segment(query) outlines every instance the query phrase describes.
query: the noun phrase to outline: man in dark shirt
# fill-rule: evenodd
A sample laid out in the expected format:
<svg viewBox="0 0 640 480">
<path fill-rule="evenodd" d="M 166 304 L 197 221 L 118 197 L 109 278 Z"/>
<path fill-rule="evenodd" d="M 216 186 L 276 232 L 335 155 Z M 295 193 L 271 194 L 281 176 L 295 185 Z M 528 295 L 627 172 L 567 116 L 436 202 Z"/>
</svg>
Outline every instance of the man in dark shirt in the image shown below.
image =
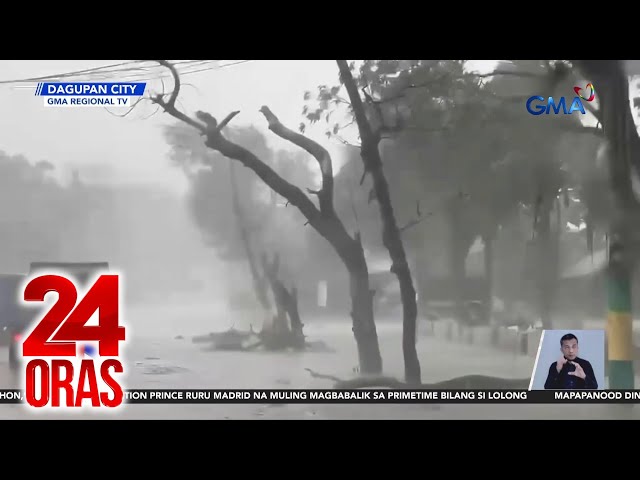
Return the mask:
<svg viewBox="0 0 640 480">
<path fill-rule="evenodd" d="M 562 354 L 558 361 L 551 364 L 544 387 L 546 389 L 598 389 L 598 384 L 592 367 L 589 361 L 583 359 L 578 357 L 578 340 L 576 336 L 572 334 L 565 334 L 560 341 Z"/>
</svg>

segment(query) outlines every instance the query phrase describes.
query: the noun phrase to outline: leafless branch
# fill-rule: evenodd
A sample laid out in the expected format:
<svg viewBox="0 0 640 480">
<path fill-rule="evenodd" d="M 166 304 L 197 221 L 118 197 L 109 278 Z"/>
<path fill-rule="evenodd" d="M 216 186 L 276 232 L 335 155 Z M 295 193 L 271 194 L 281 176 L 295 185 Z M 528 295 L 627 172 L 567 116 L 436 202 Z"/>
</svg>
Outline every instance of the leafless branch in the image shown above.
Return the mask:
<svg viewBox="0 0 640 480">
<path fill-rule="evenodd" d="M 315 158 L 319 164 L 322 176 L 322 188 L 316 192 L 311 192 L 318 196 L 320 209 L 323 214 L 329 214 L 334 211 L 333 200 L 333 177 L 332 160 L 330 155 L 326 149 L 316 142 L 311 139 L 284 126 L 271 110 L 266 106 L 262 106 L 260 111 L 264 116 L 268 123 L 268 128 L 278 136 L 305 150 Z"/>
<path fill-rule="evenodd" d="M 352 120 L 348 122 L 344 125 L 339 127 L 338 130 L 341 130 L 350 126 L 354 124 L 355 123 L 355 119 L 353 117 Z"/>
<path fill-rule="evenodd" d="M 146 120 L 146 119 L 150 118 L 156 114 L 160 111 L 160 107 L 158 106 L 156 106 L 156 108 L 153 112 L 146 116 L 142 118 L 142 120 Z"/>
<path fill-rule="evenodd" d="M 515 76 L 525 78 L 544 78 L 548 73 L 542 74 L 529 72 L 505 71 L 499 70 L 483 74 L 473 72 L 464 74 L 464 76 L 472 76 L 478 78 L 487 78 L 497 76 Z M 431 79 L 425 82 L 413 84 L 409 84 L 404 87 L 404 90 L 415 89 L 429 87 L 440 79 Z M 403 92 L 380 101 L 386 101 L 395 100 L 404 96 Z"/>
<path fill-rule="evenodd" d="M 362 175 L 359 182 L 359 185 L 362 186 L 366 177 L 367 173 L 368 173 L 366 167 L 363 171 Z"/>
<path fill-rule="evenodd" d="M 524 78 L 542 78 L 546 77 L 549 73 L 535 73 L 531 72 L 513 71 L 498 70 L 491 72 L 482 74 L 473 72 L 466 75 L 473 76 L 479 78 L 487 78 L 497 76 L 514 76 Z"/>
<path fill-rule="evenodd" d="M 426 218 L 432 215 L 431 211 L 423 218 L 422 213 L 420 207 L 420 203 L 419 199 L 416 203 L 416 217 L 408 222 L 407 224 L 399 228 L 400 232 L 406 231 L 422 222 Z"/>
<path fill-rule="evenodd" d="M 333 138 L 337 139 L 340 143 L 346 146 L 348 146 L 356 148 L 361 148 L 361 146 L 356 144 L 353 144 L 349 142 L 340 136 L 338 135 L 333 135 Z"/>
<path fill-rule="evenodd" d="M 334 101 L 338 103 L 342 103 L 348 105 L 350 105 L 350 102 L 342 97 L 336 96 L 334 99 Z"/>
<path fill-rule="evenodd" d="M 180 83 L 179 74 L 173 65 L 167 61 L 157 61 L 168 69 L 173 77 L 174 83 L 179 87 L 174 89 L 169 100 L 165 101 L 162 94 L 152 97 L 152 101 L 158 105 L 167 113 L 177 119 L 195 128 L 207 136 L 206 145 L 231 159 L 238 161 L 258 175 L 270 188 L 296 206 L 310 222 L 318 218 L 318 210 L 310 199 L 297 187 L 291 184 L 278 175 L 275 171 L 250 151 L 224 138 L 221 131 L 239 112 L 232 112 L 218 125 L 214 117 L 203 112 L 211 121 L 207 124 L 193 119 L 176 108 L 175 104 Z"/>
<path fill-rule="evenodd" d="M 106 109 L 108 113 L 114 116 L 118 117 L 123 118 L 129 115 L 144 98 L 145 97 L 139 97 L 134 103 L 125 113 L 121 114 L 117 114 Z"/>
<path fill-rule="evenodd" d="M 401 227 L 399 227 L 400 232 L 404 232 L 417 225 L 423 221 L 423 218 L 416 218 L 418 219 L 413 219 L 405 225 Z"/>
<path fill-rule="evenodd" d="M 180 92 L 181 87 L 181 83 L 179 75 L 174 65 L 166 60 L 157 60 L 158 63 L 166 68 L 171 72 L 174 82 L 174 88 L 166 105 L 170 108 L 174 108 L 175 104 Z"/>
<path fill-rule="evenodd" d="M 346 265 L 351 261 L 351 256 L 355 241 L 348 233 L 335 213 L 332 202 L 333 182 L 331 159 L 326 150 L 313 141 L 305 142 L 306 138 L 291 131 L 283 126 L 266 106 L 261 110 L 267 119 L 274 132 L 315 154 L 321 166 L 323 177 L 323 192 L 320 211 L 301 189 L 287 181 L 253 153 L 245 148 L 226 139 L 221 131 L 239 112 L 232 112 L 219 124 L 213 116 L 206 112 L 198 111 L 196 115 L 199 121 L 191 118 L 175 107 L 176 95 L 174 90 L 169 101 L 165 101 L 163 95 L 152 96 L 152 101 L 173 117 L 195 128 L 206 136 L 205 145 L 232 160 L 237 161 L 254 172 L 269 188 L 295 206 L 307 220 L 305 225 L 311 225 L 318 233 L 329 241 Z M 162 61 L 162 65 L 170 70 L 176 84 L 179 84 L 179 74 L 168 61 Z"/>
</svg>

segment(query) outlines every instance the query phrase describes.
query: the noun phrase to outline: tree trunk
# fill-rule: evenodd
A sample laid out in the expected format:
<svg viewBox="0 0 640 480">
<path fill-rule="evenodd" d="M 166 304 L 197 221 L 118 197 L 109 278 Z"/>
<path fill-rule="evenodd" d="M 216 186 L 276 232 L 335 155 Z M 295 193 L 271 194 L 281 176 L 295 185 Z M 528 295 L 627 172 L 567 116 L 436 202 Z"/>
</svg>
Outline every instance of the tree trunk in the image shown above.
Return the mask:
<svg viewBox="0 0 640 480">
<path fill-rule="evenodd" d="M 271 307 L 267 291 L 267 283 L 263 275 L 261 275 L 258 268 L 256 256 L 252 248 L 246 220 L 240 202 L 234 163 L 229 160 L 229 168 L 232 198 L 232 206 L 242 244 L 246 255 L 252 278 L 252 282 L 255 296 L 266 313 L 270 312 Z"/>
<path fill-rule="evenodd" d="M 279 349 L 290 347 L 301 349 L 305 347 L 305 337 L 303 331 L 303 325 L 299 314 L 298 303 L 297 290 L 294 286 L 289 292 L 279 277 L 279 256 L 275 254 L 272 262 L 269 262 L 266 254 L 263 254 L 262 261 L 266 277 L 271 287 L 276 305 L 277 312 L 274 321 L 274 326 L 272 330 L 263 332 L 263 340 L 267 347 Z"/>
<path fill-rule="evenodd" d="M 490 325 L 493 313 L 493 300 L 494 296 L 493 292 L 494 266 L 494 251 L 495 235 L 494 233 L 483 236 L 484 252 L 483 258 L 484 262 L 485 292 L 486 292 L 485 299 L 485 318 L 484 324 Z"/>
<path fill-rule="evenodd" d="M 559 197 L 556 197 L 555 204 L 555 211 L 556 215 L 552 249 L 551 278 L 550 284 L 552 289 L 551 298 L 551 305 L 553 310 L 557 312 L 557 303 L 561 277 L 564 274 L 561 263 L 561 249 L 562 235 L 565 229 L 563 222 L 563 203 Z"/>
<path fill-rule="evenodd" d="M 463 294 L 466 275 L 466 252 L 458 245 L 454 241 L 451 253 L 451 270 L 453 289 L 453 296 L 455 316 L 458 329 L 458 339 L 463 340 L 465 329 L 469 324 L 468 312 L 465 306 L 464 292 Z"/>
<path fill-rule="evenodd" d="M 458 216 L 455 213 L 450 216 L 450 232 L 451 236 L 450 241 L 451 248 L 449 253 L 451 273 L 454 287 L 454 297 L 456 314 L 459 325 L 469 325 L 471 320 L 466 305 L 467 298 L 466 289 L 466 261 L 470 249 L 474 240 L 468 233 L 462 224 Z"/>
<path fill-rule="evenodd" d="M 491 337 L 490 338 L 491 346 L 498 347 L 500 335 L 500 325 L 493 319 L 494 311 L 493 309 L 494 305 L 493 301 L 494 297 L 494 254 L 496 235 L 495 230 L 492 234 L 483 236 L 484 248 L 484 272 L 486 283 L 486 316 L 486 324 L 489 325 Z M 506 302 L 505 300 L 504 310 L 497 315 L 503 315 L 506 311 Z"/>
<path fill-rule="evenodd" d="M 289 293 L 287 305 L 287 312 L 289 316 L 292 339 L 292 345 L 294 348 L 301 349 L 305 346 L 305 336 L 303 330 L 304 325 L 301 320 L 298 305 L 298 301 L 297 288 L 293 287 Z"/>
<path fill-rule="evenodd" d="M 552 254 L 553 244 L 551 232 L 551 202 L 545 202 L 546 205 L 540 210 L 536 228 L 537 264 L 538 304 L 538 313 L 540 316 L 542 324 L 545 329 L 552 329 L 552 319 L 551 317 L 553 298 L 552 269 L 554 268 Z"/>
<path fill-rule="evenodd" d="M 279 254 L 274 254 L 273 262 L 269 263 L 266 253 L 263 253 L 262 258 L 263 271 L 271 289 L 276 307 L 276 313 L 273 319 L 273 325 L 271 330 L 271 334 L 277 337 L 288 337 L 290 332 L 287 317 L 287 293 L 284 286 L 278 277 L 279 271 Z"/>
<path fill-rule="evenodd" d="M 402 242 L 401 233 L 397 224 L 379 150 L 380 135 L 372 131 L 355 81 L 352 75 L 346 60 L 337 60 L 342 81 L 347 89 L 358 127 L 362 143 L 361 154 L 366 171 L 371 175 L 383 225 L 383 243 L 389 253 L 392 263 L 391 272 L 395 274 L 398 279 L 403 307 L 403 338 L 402 342 L 405 367 L 405 376 L 407 383 L 417 384 L 421 383 L 421 370 L 416 347 L 417 298 L 405 250 Z"/>
<path fill-rule="evenodd" d="M 348 266 L 350 281 L 350 292 L 352 303 L 352 310 L 351 314 L 353 323 L 352 329 L 357 343 L 360 366 L 362 373 L 375 374 L 382 371 L 382 360 L 378 344 L 377 332 L 375 327 L 373 302 L 375 292 L 370 289 L 368 269 L 359 235 L 357 236 L 353 251 L 348 256 Z"/>
</svg>

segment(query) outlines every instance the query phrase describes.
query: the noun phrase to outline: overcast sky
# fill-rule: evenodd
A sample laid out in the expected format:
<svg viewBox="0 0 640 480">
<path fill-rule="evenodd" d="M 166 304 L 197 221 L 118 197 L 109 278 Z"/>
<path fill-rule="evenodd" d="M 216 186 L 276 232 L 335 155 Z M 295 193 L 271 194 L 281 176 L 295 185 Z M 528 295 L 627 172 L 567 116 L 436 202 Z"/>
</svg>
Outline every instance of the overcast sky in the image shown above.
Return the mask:
<svg viewBox="0 0 640 480">
<path fill-rule="evenodd" d="M 33 161 L 48 160 L 53 163 L 63 172 L 68 172 L 71 165 L 77 166 L 85 178 L 99 178 L 104 181 L 158 183 L 180 190 L 184 189 L 184 178 L 178 170 L 170 166 L 166 157 L 167 147 L 161 135 L 161 126 L 172 118 L 159 113 L 149 117 L 155 109 L 147 104 L 126 118 L 115 117 L 102 108 L 45 108 L 41 97 L 34 96 L 33 90 L 21 89 L 11 85 L 0 85 L 0 148 L 10 154 L 23 154 Z M 261 60 L 190 75 L 183 80 L 189 85 L 184 87 L 181 97 L 182 109 L 191 114 L 198 109 L 207 110 L 220 119 L 235 109 L 242 112 L 232 123 L 236 125 L 253 124 L 264 128 L 265 120 L 257 111 L 263 105 L 268 105 L 285 124 L 295 129 L 302 119 L 303 95 L 306 90 L 315 90 L 319 84 L 337 84 L 337 68 L 335 60 Z M 16 61 L 1 60 L 0 65 L 0 80 L 19 79 L 67 72 L 117 63 L 121 61 Z M 330 142 L 329 146 L 338 164 L 346 147 Z M 267 132 L 267 137 L 276 148 L 292 148 L 289 144 Z M 490 70 L 495 61 L 474 61 L 474 69 Z M 309 134 L 327 144 L 322 128 L 316 128 Z"/>
</svg>

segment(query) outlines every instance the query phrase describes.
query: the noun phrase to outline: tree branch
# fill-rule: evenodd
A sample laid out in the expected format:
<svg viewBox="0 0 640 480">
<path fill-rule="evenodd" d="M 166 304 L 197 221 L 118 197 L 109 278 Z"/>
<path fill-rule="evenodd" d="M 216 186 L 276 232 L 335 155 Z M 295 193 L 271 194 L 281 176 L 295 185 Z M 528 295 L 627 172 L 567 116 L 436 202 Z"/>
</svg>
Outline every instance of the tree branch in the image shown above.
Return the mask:
<svg viewBox="0 0 640 480">
<path fill-rule="evenodd" d="M 279 175 L 269 166 L 247 149 L 228 140 L 218 130 L 211 132 L 207 132 L 207 138 L 206 145 L 227 157 L 238 161 L 256 173 L 270 188 L 283 197 L 300 210 L 303 215 L 313 224 L 319 214 L 318 210 L 306 194 L 296 186 L 288 182 Z"/>
<path fill-rule="evenodd" d="M 420 201 L 418 200 L 416 204 L 416 217 L 411 220 L 405 225 L 401 227 L 399 227 L 400 232 L 403 232 L 417 225 L 423 221 L 425 217 L 423 217 L 421 212 L 420 205 Z M 427 217 L 432 215 L 431 211 L 427 215 Z"/>
<path fill-rule="evenodd" d="M 379 130 L 381 131 L 386 128 L 384 114 L 380 103 L 373 99 L 366 89 L 368 87 L 364 87 L 361 89 L 367 103 L 371 105 L 376 113 L 380 126 Z"/>
<path fill-rule="evenodd" d="M 479 78 L 485 78 L 497 76 L 513 76 L 525 78 L 543 78 L 548 75 L 547 73 L 541 74 L 539 73 L 512 71 L 508 71 L 499 70 L 482 74 L 473 72 L 464 74 L 463 76 L 471 76 Z M 409 84 L 404 87 L 403 90 L 423 88 L 431 86 L 440 79 L 431 79 L 425 82 L 414 84 Z M 386 98 L 383 100 L 379 100 L 380 103 L 388 101 L 396 100 L 405 95 L 401 92 L 391 97 Z M 463 77 L 457 76 L 458 79 Z"/>
<path fill-rule="evenodd" d="M 514 379 L 497 377 L 482 375 L 468 375 L 434 383 L 416 385 L 403 382 L 393 377 L 383 376 L 367 377 L 367 376 L 350 379 L 344 379 L 331 375 L 320 373 L 308 368 L 304 368 L 314 378 L 328 380 L 334 382 L 333 389 L 342 389 L 381 388 L 399 389 L 442 390 L 454 389 L 467 390 L 502 389 L 524 389 L 528 388 L 530 382 L 529 378 Z"/>
<path fill-rule="evenodd" d="M 524 78 L 542 78 L 546 77 L 549 73 L 538 73 L 518 71 L 513 71 L 498 70 L 491 72 L 482 74 L 478 73 L 472 73 L 466 74 L 479 78 L 486 78 L 496 76 L 514 76 Z"/>
<path fill-rule="evenodd" d="M 171 72 L 174 82 L 174 89 L 170 96 L 169 100 L 166 102 L 166 106 L 170 108 L 175 108 L 175 104 L 180 92 L 181 86 L 181 82 L 178 73 L 176 69 L 169 61 L 165 60 L 156 60 L 160 65 L 166 67 Z"/>
<path fill-rule="evenodd" d="M 345 82 L 341 79 L 351 77 L 351 72 L 346 60 L 337 60 L 340 73 L 341 80 L 344 84 L 348 93 L 356 122 L 361 137 L 362 153 L 361 155 L 364 163 L 365 168 L 360 182 L 361 186 L 367 174 L 371 169 L 368 163 L 370 156 L 364 152 L 364 148 L 373 149 L 377 149 L 380 141 L 380 136 L 378 132 L 374 132 L 367 118 L 363 102 L 361 98 L 355 81 L 349 81 Z"/>
<path fill-rule="evenodd" d="M 346 265 L 352 264 L 351 254 L 356 243 L 346 230 L 333 209 L 321 212 L 312 201 L 301 189 L 287 181 L 249 150 L 228 140 L 223 136 L 221 131 L 238 112 L 232 112 L 219 125 L 214 117 L 205 112 L 197 112 L 200 122 L 179 111 L 175 106 L 177 96 L 175 88 L 168 102 L 164 100 L 163 95 L 152 96 L 152 101 L 161 107 L 165 112 L 202 132 L 206 137 L 205 145 L 232 160 L 236 160 L 251 170 L 271 189 L 297 208 L 307 220 L 305 225 L 309 224 L 323 237 L 328 240 Z M 170 70 L 176 84 L 180 83 L 178 71 L 167 61 L 157 61 Z M 328 191 L 332 192 L 333 180 L 332 175 Z M 326 177 L 326 168 L 325 164 L 322 177 Z M 330 163 L 330 158 L 327 153 L 326 161 Z"/>
<path fill-rule="evenodd" d="M 332 160 L 330 155 L 326 149 L 316 142 L 305 136 L 285 127 L 267 106 L 261 106 L 260 111 L 265 117 L 268 123 L 268 128 L 279 137 L 284 139 L 303 149 L 313 156 L 319 164 L 322 176 L 322 188 L 318 191 L 308 191 L 318 196 L 321 214 L 327 215 L 334 211 L 333 202 L 333 180 Z"/>
<path fill-rule="evenodd" d="M 422 222 L 423 218 L 414 218 L 405 225 L 401 227 L 399 227 L 400 232 L 404 232 L 408 230 Z"/>
<path fill-rule="evenodd" d="M 221 133 L 221 129 L 229 123 L 239 112 L 232 112 L 218 125 L 214 117 L 207 114 L 201 116 L 203 119 L 206 115 L 210 120 L 205 124 L 191 118 L 177 109 L 175 105 L 180 88 L 180 81 L 178 72 L 170 62 L 163 60 L 157 62 L 170 70 L 176 85 L 168 101 L 164 101 L 163 95 L 152 96 L 152 101 L 157 104 L 167 113 L 173 117 L 199 130 L 207 136 L 206 145 L 212 149 L 231 159 L 238 161 L 258 175 L 270 188 L 296 206 L 312 225 L 319 215 L 318 210 L 311 200 L 297 187 L 291 184 L 281 177 L 270 167 L 250 151 L 226 139 Z"/>
</svg>

